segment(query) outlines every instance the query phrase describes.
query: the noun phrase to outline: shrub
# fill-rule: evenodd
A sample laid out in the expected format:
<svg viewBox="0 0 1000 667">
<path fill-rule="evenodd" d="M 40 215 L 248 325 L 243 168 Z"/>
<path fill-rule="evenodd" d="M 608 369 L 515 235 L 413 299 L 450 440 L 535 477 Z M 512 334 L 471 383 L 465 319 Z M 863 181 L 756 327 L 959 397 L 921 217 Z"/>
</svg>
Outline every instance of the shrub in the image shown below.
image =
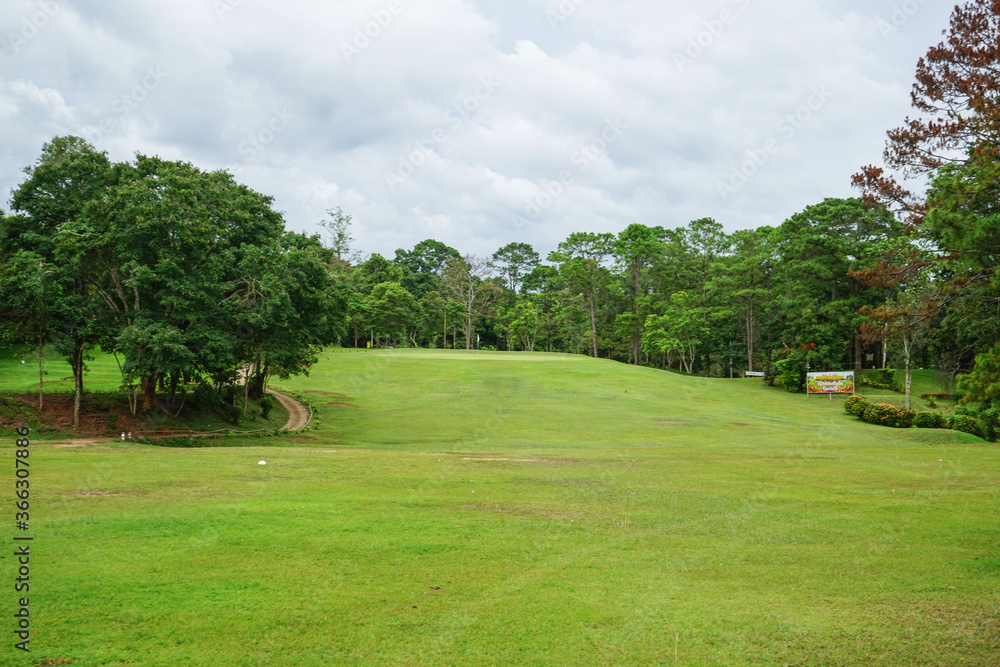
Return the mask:
<svg viewBox="0 0 1000 667">
<path fill-rule="evenodd" d="M 270 394 L 264 394 L 261 398 L 259 402 L 262 412 L 263 419 L 268 419 L 268 415 L 275 405 L 275 398 Z"/>
<path fill-rule="evenodd" d="M 903 428 L 909 428 L 912 424 L 914 411 L 898 408 L 894 405 L 882 403 L 876 403 L 868 406 L 863 414 L 862 419 L 869 423 L 883 426 Z"/>
<path fill-rule="evenodd" d="M 916 413 L 913 420 L 913 425 L 919 428 L 947 428 L 947 424 L 945 418 L 939 413 L 927 411 Z"/>
<path fill-rule="evenodd" d="M 860 418 L 863 417 L 865 411 L 870 406 L 870 402 L 865 397 L 858 395 L 853 395 L 844 401 L 844 408 L 847 413 L 852 414 Z"/>
<path fill-rule="evenodd" d="M 804 380 L 805 368 L 804 361 L 796 358 L 786 358 L 776 361 L 774 364 L 777 378 L 788 392 L 793 393 L 801 392 L 804 387 Z"/>
<path fill-rule="evenodd" d="M 974 435 L 980 437 L 983 435 L 979 427 L 978 420 L 974 417 L 966 415 L 961 416 L 956 416 L 952 421 L 952 427 L 956 430 Z"/>
<path fill-rule="evenodd" d="M 876 375 L 876 381 L 889 387 L 894 390 L 898 390 L 898 386 L 896 378 L 896 370 L 890 367 L 879 369 Z"/>
</svg>

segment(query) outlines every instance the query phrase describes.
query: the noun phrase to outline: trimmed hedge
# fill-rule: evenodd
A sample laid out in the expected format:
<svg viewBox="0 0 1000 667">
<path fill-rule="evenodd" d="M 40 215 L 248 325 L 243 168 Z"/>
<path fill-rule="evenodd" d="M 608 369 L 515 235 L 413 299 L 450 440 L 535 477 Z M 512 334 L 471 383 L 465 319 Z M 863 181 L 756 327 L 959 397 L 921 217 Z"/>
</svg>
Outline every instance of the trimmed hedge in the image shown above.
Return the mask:
<svg viewBox="0 0 1000 667">
<path fill-rule="evenodd" d="M 913 424 L 918 428 L 948 428 L 947 422 L 943 415 L 936 412 L 924 411 L 916 414 L 913 420 Z"/>
</svg>

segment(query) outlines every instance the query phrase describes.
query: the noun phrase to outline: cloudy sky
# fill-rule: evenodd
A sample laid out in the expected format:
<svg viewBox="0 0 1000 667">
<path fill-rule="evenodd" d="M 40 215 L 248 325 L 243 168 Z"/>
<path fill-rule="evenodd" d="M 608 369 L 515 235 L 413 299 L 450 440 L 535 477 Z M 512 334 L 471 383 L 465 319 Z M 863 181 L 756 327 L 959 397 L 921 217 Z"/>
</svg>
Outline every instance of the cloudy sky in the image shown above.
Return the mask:
<svg viewBox="0 0 1000 667">
<path fill-rule="evenodd" d="M 0 183 L 6 201 L 45 142 L 58 135 L 78 134 L 120 162 L 139 152 L 192 163 L 205 170 L 229 168 L 241 182 L 272 196 L 291 230 L 316 231 L 328 208 L 340 207 L 352 216 L 356 250 L 388 254 L 431 237 L 467 253 L 489 254 L 510 241 L 528 241 L 544 254 L 573 231 L 619 231 L 632 222 L 673 227 L 711 216 L 730 230 L 775 224 L 824 197 L 854 196 L 849 177 L 862 165 L 880 161 L 886 131 L 911 113 L 909 94 L 917 59 L 940 40 L 953 4 L 926 0 L 347 0 L 144 0 L 129 3 L 92 0 L 4 0 L 0 5 Z"/>
</svg>

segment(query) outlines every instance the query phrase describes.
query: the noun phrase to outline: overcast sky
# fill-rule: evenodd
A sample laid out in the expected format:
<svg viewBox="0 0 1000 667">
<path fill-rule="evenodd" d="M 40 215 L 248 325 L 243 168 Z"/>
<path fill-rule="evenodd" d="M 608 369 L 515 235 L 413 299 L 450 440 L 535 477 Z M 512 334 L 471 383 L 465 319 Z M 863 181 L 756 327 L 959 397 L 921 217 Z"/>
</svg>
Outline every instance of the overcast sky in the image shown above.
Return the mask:
<svg viewBox="0 0 1000 667">
<path fill-rule="evenodd" d="M 3 0 L 0 4 L 0 183 L 5 202 L 47 140 L 59 135 L 80 135 L 118 162 L 131 159 L 136 152 L 191 162 L 203 170 L 229 169 L 248 186 L 273 197 L 290 230 L 313 232 L 328 209 L 339 206 L 352 216 L 356 250 L 386 254 L 432 237 L 467 253 L 490 254 L 510 241 L 527 241 L 544 255 L 573 231 L 618 232 L 632 222 L 673 227 L 710 216 L 730 230 L 776 224 L 822 198 L 856 196 L 849 178 L 861 165 L 880 162 L 886 132 L 912 113 L 909 96 L 917 59 L 941 39 L 953 3 L 924 0 L 431 0 L 284 0 L 143 0 L 135 2 Z"/>
</svg>

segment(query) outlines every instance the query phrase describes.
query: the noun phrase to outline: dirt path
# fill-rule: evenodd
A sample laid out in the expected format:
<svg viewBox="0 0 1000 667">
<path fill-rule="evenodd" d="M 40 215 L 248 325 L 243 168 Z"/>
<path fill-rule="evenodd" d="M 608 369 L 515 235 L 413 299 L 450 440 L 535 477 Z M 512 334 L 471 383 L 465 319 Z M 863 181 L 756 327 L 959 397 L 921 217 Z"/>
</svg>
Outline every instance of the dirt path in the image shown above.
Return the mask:
<svg viewBox="0 0 1000 667">
<path fill-rule="evenodd" d="M 286 429 L 290 431 L 298 431 L 305 427 L 309 421 L 309 415 L 305 406 L 298 401 L 284 394 L 278 392 L 271 389 L 266 389 L 267 393 L 271 394 L 285 407 L 289 414 L 289 418 L 284 427 Z"/>
</svg>

